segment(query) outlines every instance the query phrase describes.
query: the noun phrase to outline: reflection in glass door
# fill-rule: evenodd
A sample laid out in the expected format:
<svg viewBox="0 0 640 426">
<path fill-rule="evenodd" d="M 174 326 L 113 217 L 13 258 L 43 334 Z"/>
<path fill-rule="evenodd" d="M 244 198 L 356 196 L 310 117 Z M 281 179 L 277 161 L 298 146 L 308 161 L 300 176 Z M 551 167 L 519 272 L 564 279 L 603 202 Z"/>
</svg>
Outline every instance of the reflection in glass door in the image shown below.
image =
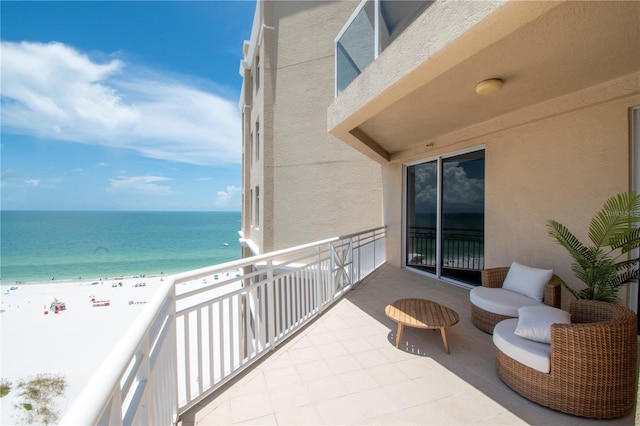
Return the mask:
<svg viewBox="0 0 640 426">
<path fill-rule="evenodd" d="M 406 265 L 443 277 L 475 285 L 480 284 L 480 272 L 484 267 L 484 151 L 481 150 L 418 164 L 407 167 L 407 180 Z"/>
<path fill-rule="evenodd" d="M 441 276 L 464 282 L 480 284 L 480 271 L 484 266 L 484 151 L 478 151 L 443 160 L 442 187 L 442 263 Z"/>
<path fill-rule="evenodd" d="M 407 214 L 406 241 L 407 245 L 406 254 L 406 265 L 418 268 L 434 274 L 437 273 L 437 261 L 438 189 L 438 161 L 432 161 L 413 166 L 407 167 Z"/>
</svg>

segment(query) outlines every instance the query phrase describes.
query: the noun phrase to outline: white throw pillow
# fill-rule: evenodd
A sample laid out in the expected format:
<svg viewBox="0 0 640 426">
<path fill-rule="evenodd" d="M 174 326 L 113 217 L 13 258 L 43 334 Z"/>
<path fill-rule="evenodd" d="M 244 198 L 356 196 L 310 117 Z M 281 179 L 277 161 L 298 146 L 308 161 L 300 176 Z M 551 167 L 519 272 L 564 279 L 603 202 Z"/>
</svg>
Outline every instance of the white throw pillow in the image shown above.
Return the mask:
<svg viewBox="0 0 640 426">
<path fill-rule="evenodd" d="M 551 337 L 550 328 L 552 324 L 560 323 L 561 324 L 571 324 L 570 314 L 563 310 L 548 306 L 526 306 L 518 309 L 518 324 L 514 333 L 519 336 L 530 340 L 545 343 L 551 343 Z"/>
<path fill-rule="evenodd" d="M 503 283 L 502 288 L 527 296 L 539 302 L 543 302 L 544 290 L 546 283 L 550 281 L 553 275 L 553 271 L 534 268 L 523 265 L 513 262 Z"/>
</svg>

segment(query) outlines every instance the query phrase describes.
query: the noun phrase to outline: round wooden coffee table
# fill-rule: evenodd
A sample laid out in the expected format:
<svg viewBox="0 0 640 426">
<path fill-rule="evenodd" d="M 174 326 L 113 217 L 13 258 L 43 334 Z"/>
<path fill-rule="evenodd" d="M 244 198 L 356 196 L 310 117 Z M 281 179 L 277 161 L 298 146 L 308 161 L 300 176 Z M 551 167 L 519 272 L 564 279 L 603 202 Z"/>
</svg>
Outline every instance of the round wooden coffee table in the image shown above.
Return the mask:
<svg viewBox="0 0 640 426">
<path fill-rule="evenodd" d="M 398 323 L 396 342 L 396 348 L 399 348 L 403 332 L 405 326 L 428 329 L 440 329 L 443 342 L 447 354 L 450 354 L 446 333 L 446 328 L 455 325 L 460 320 L 456 311 L 432 301 L 423 299 L 410 298 L 398 300 L 385 307 L 385 314 L 394 321 Z"/>
</svg>

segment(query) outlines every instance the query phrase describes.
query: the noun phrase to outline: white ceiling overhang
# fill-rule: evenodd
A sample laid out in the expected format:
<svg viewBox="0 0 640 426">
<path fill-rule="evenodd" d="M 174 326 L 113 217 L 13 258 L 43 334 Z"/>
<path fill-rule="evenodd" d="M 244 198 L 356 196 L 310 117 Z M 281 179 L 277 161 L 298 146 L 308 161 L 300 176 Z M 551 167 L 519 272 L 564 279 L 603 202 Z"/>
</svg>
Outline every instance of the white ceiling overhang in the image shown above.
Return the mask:
<svg viewBox="0 0 640 426">
<path fill-rule="evenodd" d="M 415 146 L 424 146 L 462 129 L 494 119 L 503 115 L 638 72 L 640 68 L 640 1 L 617 1 L 589 2 L 569 1 L 565 2 L 507 2 L 440 51 L 411 68 L 383 88 L 367 87 L 367 83 L 383 73 L 394 56 L 386 51 L 359 76 L 331 105 L 328 112 L 328 126 L 331 133 L 381 163 L 401 158 L 403 152 L 416 151 Z M 502 90 L 492 95 L 477 95 L 474 89 L 477 83 L 488 78 L 502 78 L 505 83 Z"/>
</svg>

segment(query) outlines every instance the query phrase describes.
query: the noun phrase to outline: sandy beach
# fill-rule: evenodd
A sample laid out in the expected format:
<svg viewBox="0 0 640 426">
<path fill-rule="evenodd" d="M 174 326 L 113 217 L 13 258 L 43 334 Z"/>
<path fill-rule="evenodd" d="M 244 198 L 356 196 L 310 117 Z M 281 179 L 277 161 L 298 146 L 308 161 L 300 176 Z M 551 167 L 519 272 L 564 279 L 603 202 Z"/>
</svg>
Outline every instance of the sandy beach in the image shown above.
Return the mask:
<svg viewBox="0 0 640 426">
<path fill-rule="evenodd" d="M 66 378 L 67 386 L 63 397 L 59 398 L 57 407 L 62 417 L 87 383 L 90 378 L 119 340 L 127 328 L 145 306 L 167 275 L 151 277 L 127 277 L 120 279 L 105 279 L 101 281 L 77 281 L 3 285 L 0 297 L 1 346 L 0 355 L 0 377 L 13 383 L 12 392 L 1 399 L 0 425 L 18 424 L 22 410 L 14 407 L 20 400 L 15 386 L 19 380 L 29 378 L 41 373 L 59 374 Z M 181 291 L 204 283 L 205 279 L 181 285 Z M 61 304 L 58 313 L 51 309 L 51 304 L 57 300 Z"/>
</svg>

